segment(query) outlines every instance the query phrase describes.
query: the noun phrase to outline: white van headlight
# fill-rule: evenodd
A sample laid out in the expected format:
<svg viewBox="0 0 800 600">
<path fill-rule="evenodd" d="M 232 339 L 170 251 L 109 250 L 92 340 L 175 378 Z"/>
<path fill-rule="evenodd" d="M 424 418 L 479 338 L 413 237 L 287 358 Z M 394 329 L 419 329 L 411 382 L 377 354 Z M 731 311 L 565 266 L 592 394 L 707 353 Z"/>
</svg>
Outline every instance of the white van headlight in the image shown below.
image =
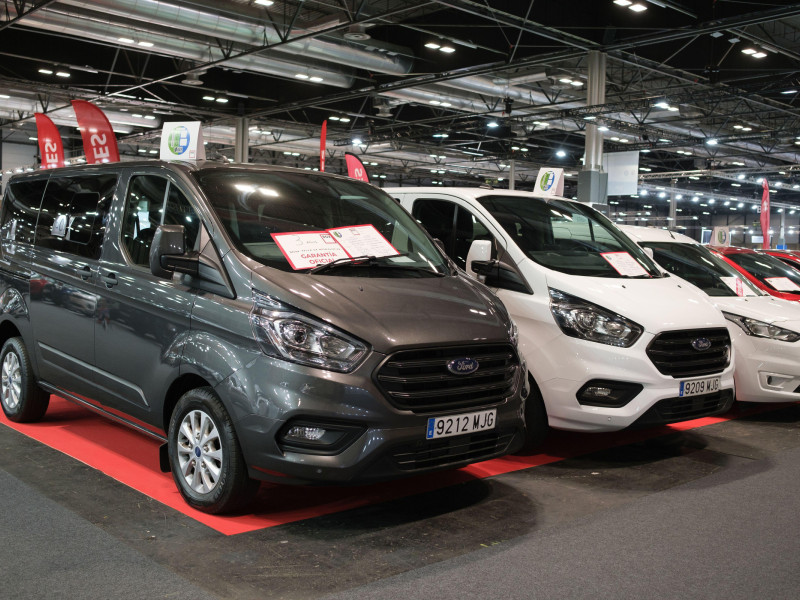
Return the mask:
<svg viewBox="0 0 800 600">
<path fill-rule="evenodd" d="M 751 336 L 771 339 L 788 342 L 796 342 L 800 337 L 799 333 L 761 321 L 743 316 L 725 312 L 723 310 L 723 314 L 726 319 L 738 325 L 746 334 Z"/>
<path fill-rule="evenodd" d="M 557 323 L 563 332 L 569 336 L 619 347 L 629 347 L 634 344 L 643 332 L 643 328 L 634 322 L 618 314 L 579 298 L 550 288 L 550 305 L 551 311 Z"/>
<path fill-rule="evenodd" d="M 306 365 L 342 372 L 350 372 L 356 368 L 368 351 L 364 343 L 329 325 L 292 309 L 263 294 L 254 291 L 254 300 L 250 318 L 255 338 L 263 352 L 267 355 Z"/>
</svg>

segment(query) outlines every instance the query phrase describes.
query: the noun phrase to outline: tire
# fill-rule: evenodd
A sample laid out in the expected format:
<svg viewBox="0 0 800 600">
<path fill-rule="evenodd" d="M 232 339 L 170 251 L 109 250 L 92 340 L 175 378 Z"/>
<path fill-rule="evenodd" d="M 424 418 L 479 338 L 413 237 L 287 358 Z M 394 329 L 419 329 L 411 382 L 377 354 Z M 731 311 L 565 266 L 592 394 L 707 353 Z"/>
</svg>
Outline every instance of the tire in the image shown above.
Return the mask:
<svg viewBox="0 0 800 600">
<path fill-rule="evenodd" d="M 549 429 L 547 413 L 541 393 L 533 378 L 529 374 L 529 384 L 530 390 L 525 407 L 525 419 L 526 425 L 525 442 L 519 453 L 531 453 L 541 446 L 549 433 Z"/>
<path fill-rule="evenodd" d="M 246 466 L 231 419 L 218 397 L 211 388 L 205 387 L 188 391 L 179 400 L 171 417 L 168 432 L 168 454 L 173 477 L 180 492 L 189 505 L 203 512 L 217 514 L 239 510 L 252 500 L 259 487 L 259 482 L 248 477 Z"/>
<path fill-rule="evenodd" d="M 36 383 L 28 353 L 20 337 L 15 337 L 7 340 L 0 351 L 0 403 L 7 418 L 14 422 L 33 422 L 41 420 L 48 408 L 50 395 L 40 388 Z"/>
</svg>

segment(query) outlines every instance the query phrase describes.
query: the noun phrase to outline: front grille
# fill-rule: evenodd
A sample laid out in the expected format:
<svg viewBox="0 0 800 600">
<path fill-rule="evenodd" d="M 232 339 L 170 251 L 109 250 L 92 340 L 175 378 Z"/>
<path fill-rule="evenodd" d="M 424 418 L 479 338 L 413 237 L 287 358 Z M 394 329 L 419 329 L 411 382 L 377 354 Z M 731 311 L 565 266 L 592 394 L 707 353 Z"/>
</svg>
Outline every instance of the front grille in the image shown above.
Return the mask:
<svg viewBox="0 0 800 600">
<path fill-rule="evenodd" d="M 719 373 L 728 365 L 730 354 L 730 337 L 727 329 L 723 328 L 687 330 L 665 332 L 657 335 L 647 348 L 647 354 L 658 370 L 663 374 L 678 378 L 697 376 L 701 375 Z M 692 348 L 692 341 L 699 338 L 707 338 L 711 343 L 711 348 L 702 351 Z"/>
<path fill-rule="evenodd" d="M 699 418 L 721 413 L 729 409 L 733 402 L 733 390 L 727 389 L 709 394 L 687 397 L 678 397 L 661 400 L 654 405 L 635 422 L 636 426 L 646 426 L 671 423 Z"/>
<path fill-rule="evenodd" d="M 425 413 L 446 410 L 457 410 L 494 404 L 502 401 L 513 393 L 515 375 L 520 362 L 515 351 L 509 344 L 431 348 L 401 351 L 390 356 L 377 371 L 377 383 L 388 399 L 395 407 L 417 413 Z M 465 357 L 477 360 L 479 364 L 478 371 L 468 375 L 450 373 L 446 364 L 452 360 Z"/>
<path fill-rule="evenodd" d="M 461 463 L 465 464 L 480 461 L 501 454 L 505 453 L 514 436 L 514 431 L 502 432 L 490 431 L 433 440 L 422 441 L 400 447 L 395 449 L 392 456 L 399 469 L 407 471 L 438 467 Z"/>
</svg>

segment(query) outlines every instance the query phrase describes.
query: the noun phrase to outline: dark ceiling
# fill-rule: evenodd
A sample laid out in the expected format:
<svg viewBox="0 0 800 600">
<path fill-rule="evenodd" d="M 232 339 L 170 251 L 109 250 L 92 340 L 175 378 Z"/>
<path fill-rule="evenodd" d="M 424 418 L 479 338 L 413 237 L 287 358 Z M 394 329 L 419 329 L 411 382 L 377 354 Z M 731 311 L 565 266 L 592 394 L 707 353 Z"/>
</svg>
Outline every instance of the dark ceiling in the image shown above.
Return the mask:
<svg viewBox="0 0 800 600">
<path fill-rule="evenodd" d="M 781 0 L 631 0 L 647 9 L 638 12 L 609 0 L 380 0 L 275 1 L 270 7 L 243 0 L 46 0 L 37 2 L 4 0 L 0 24 L 0 95 L 0 125 L 4 142 L 35 144 L 34 111 L 49 113 L 59 126 L 71 157 L 83 154 L 68 100 L 79 98 L 95 102 L 109 114 L 125 156 L 142 156 L 157 147 L 162 121 L 201 120 L 210 152 L 233 158 L 235 118 L 247 118 L 250 161 L 317 167 L 321 121 L 328 119 L 328 170 L 342 171 L 344 151 L 360 153 L 379 184 L 490 183 L 505 187 L 513 163 L 517 189 L 529 188 L 540 166 L 564 166 L 569 174 L 567 193 L 574 192 L 589 123 L 605 127 L 605 152 L 640 150 L 641 185 L 653 191 L 666 185 L 712 197 L 756 198 L 761 190 L 755 179 L 765 174 L 778 187 L 774 201 L 800 205 L 798 94 L 800 90 L 800 4 Z M 588 53 L 593 50 L 606 54 L 605 102 L 587 107 Z"/>
</svg>

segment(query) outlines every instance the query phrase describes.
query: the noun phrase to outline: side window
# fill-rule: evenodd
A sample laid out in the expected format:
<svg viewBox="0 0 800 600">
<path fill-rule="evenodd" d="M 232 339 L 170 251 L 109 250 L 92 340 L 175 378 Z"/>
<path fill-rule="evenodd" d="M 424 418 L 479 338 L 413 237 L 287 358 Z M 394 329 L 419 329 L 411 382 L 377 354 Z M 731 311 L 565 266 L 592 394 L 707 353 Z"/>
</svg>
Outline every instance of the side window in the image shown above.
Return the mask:
<svg viewBox="0 0 800 600">
<path fill-rule="evenodd" d="M 478 218 L 466 209 L 462 207 L 458 207 L 456 222 L 455 241 L 454 252 L 452 256 L 455 263 L 462 269 L 466 269 L 467 254 L 473 241 L 478 240 L 487 240 L 492 242 L 493 249 L 496 247 L 494 243 L 494 237 Z"/>
<path fill-rule="evenodd" d="M 186 248 L 190 250 L 195 249 L 200 229 L 200 220 L 184 194 L 166 178 L 158 175 L 139 175 L 132 178 L 128 187 L 123 220 L 122 233 L 123 244 L 132 262 L 141 266 L 148 266 L 150 248 L 157 227 L 162 224 L 179 224 L 184 226 Z"/>
<path fill-rule="evenodd" d="M 105 173 L 103 174 L 53 177 L 48 181 L 36 227 L 35 245 L 66 252 L 90 259 L 99 259 L 108 211 L 117 185 L 118 173 Z"/>
<path fill-rule="evenodd" d="M 452 241 L 455 217 L 456 206 L 453 202 L 431 199 L 419 199 L 413 205 L 412 214 L 432 237 L 439 239 L 444 245 L 446 253 L 452 257 L 453 253 Z"/>
<path fill-rule="evenodd" d="M 25 179 L 12 182 L 8 184 L 3 204 L 2 224 L 0 228 L 0 239 L 22 243 L 33 243 L 36 222 L 43 193 L 47 183 L 46 179 Z"/>
</svg>

